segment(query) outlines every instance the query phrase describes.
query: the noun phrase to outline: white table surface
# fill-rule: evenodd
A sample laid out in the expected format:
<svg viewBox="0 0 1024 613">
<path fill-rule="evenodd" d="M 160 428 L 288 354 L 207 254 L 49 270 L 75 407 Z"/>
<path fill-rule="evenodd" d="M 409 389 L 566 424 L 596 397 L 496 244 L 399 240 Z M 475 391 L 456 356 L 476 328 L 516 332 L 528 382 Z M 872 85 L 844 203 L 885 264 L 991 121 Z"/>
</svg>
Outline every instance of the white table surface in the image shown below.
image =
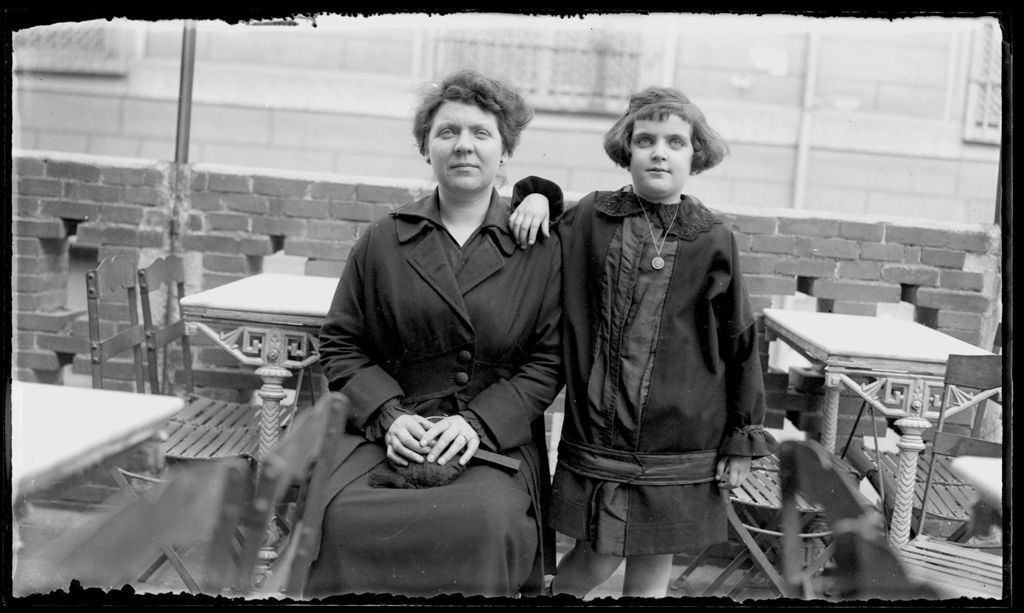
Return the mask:
<svg viewBox="0 0 1024 613">
<path fill-rule="evenodd" d="M 260 273 L 208 290 L 193 294 L 181 299 L 180 303 L 183 309 L 214 309 L 220 311 L 246 312 L 315 317 L 325 317 L 329 309 L 338 283 L 337 278 L 276 273 Z"/>
<path fill-rule="evenodd" d="M 12 389 L 12 484 L 14 492 L 27 491 L 45 486 L 139 443 L 152 436 L 161 425 L 183 408 L 183 400 L 173 396 L 152 395 L 13 381 Z"/>
<path fill-rule="evenodd" d="M 918 323 L 899 319 L 776 309 L 764 309 L 766 324 L 812 351 L 816 350 L 820 354 L 813 357 L 825 360 L 831 357 L 874 358 L 921 363 L 945 364 L 949 355 L 990 355 L 990 352 Z"/>
<path fill-rule="evenodd" d="M 976 488 L 981 499 L 995 509 L 1001 508 L 1002 502 L 1002 459 L 972 456 L 962 456 L 953 459 L 950 465 L 951 470 L 957 475 L 973 484 Z"/>
</svg>

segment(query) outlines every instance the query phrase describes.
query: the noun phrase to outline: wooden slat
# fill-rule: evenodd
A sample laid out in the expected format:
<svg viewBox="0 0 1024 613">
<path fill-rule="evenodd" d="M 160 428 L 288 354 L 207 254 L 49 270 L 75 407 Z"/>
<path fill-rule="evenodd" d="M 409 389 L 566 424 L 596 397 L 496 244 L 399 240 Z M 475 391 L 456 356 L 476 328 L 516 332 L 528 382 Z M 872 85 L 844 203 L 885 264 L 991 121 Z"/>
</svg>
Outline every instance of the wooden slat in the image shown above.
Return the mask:
<svg viewBox="0 0 1024 613">
<path fill-rule="evenodd" d="M 217 401 L 206 398 L 190 398 L 186 405 L 186 409 L 175 418 L 188 423 L 201 423 L 216 405 Z"/>
<path fill-rule="evenodd" d="M 103 362 L 110 358 L 118 355 L 143 343 L 145 339 L 145 331 L 142 325 L 137 325 L 126 329 L 107 339 L 96 344 L 99 346 L 100 361 Z"/>
<path fill-rule="evenodd" d="M 221 453 L 221 450 L 224 446 L 226 441 L 231 438 L 234 433 L 232 430 L 210 430 L 211 437 L 205 439 L 202 447 L 194 451 L 194 456 L 200 458 L 209 458 L 222 457 L 227 454 Z"/>
<path fill-rule="evenodd" d="M 929 498 L 927 512 L 938 517 L 955 521 L 966 521 L 969 516 L 969 509 L 973 501 L 974 487 L 957 476 L 950 470 L 950 458 L 945 456 L 937 456 L 934 466 L 932 493 Z M 924 495 L 924 486 L 927 475 L 928 458 L 923 455 L 918 462 L 914 495 L 914 506 L 920 510 Z M 880 454 L 881 465 L 880 470 L 885 471 L 888 476 L 888 482 L 895 483 L 898 455 L 892 452 L 884 452 Z M 873 450 L 865 449 L 864 453 L 873 460 L 875 456 Z M 895 498 L 895 492 L 886 490 L 885 494 L 887 498 Z"/>
<path fill-rule="evenodd" d="M 947 360 L 944 381 L 949 384 L 983 390 L 992 389 L 1002 386 L 1002 355 L 949 355 Z"/>
<path fill-rule="evenodd" d="M 987 457 L 1002 457 L 1002 447 L 1000 443 L 968 437 L 946 432 L 935 432 L 932 452 L 942 456 L 958 456 L 967 455 Z"/>
<path fill-rule="evenodd" d="M 194 447 L 197 441 L 203 436 L 204 432 L 202 429 L 193 427 L 189 428 L 182 428 L 181 431 L 183 435 L 174 441 L 166 441 L 164 447 L 166 456 L 172 458 L 187 457 L 188 450 Z"/>
<path fill-rule="evenodd" d="M 252 405 L 239 403 L 225 403 L 219 410 L 224 419 L 221 423 L 221 427 L 251 427 L 256 425 L 257 410 Z"/>
<path fill-rule="evenodd" d="M 179 320 L 174 323 L 166 327 L 152 330 L 151 344 L 155 348 L 159 348 L 177 340 L 185 334 L 184 320 Z"/>
<path fill-rule="evenodd" d="M 236 456 L 254 456 L 257 449 L 258 436 L 255 430 L 249 429 L 240 429 L 233 432 L 232 437 L 225 442 L 222 448 L 221 455 Z"/>
<path fill-rule="evenodd" d="M 163 442 L 161 446 L 166 456 L 167 450 L 174 449 L 184 439 L 195 431 L 195 427 L 188 424 L 177 424 L 177 426 L 170 432 L 167 440 Z"/>
</svg>

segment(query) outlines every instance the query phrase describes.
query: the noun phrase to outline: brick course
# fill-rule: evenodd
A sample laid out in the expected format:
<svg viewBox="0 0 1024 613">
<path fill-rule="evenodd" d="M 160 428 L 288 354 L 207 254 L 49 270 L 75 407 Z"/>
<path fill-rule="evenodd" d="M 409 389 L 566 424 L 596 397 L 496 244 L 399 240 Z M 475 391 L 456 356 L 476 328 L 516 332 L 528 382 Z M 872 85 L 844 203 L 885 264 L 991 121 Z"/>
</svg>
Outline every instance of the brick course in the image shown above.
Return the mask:
<svg viewBox="0 0 1024 613">
<path fill-rule="evenodd" d="M 188 270 L 201 290 L 211 288 L 263 270 L 263 258 L 281 250 L 288 255 L 306 258 L 304 274 L 338 278 L 353 246 L 367 223 L 430 191 L 430 185 L 361 183 L 346 177 L 330 178 L 239 168 L 235 171 L 197 165 L 185 170 L 185 193 L 176 198 L 171 192 L 172 163 L 156 161 L 148 165 L 108 158 L 62 160 L 26 152 L 14 157 L 14 215 L 13 219 L 17 338 L 31 344 L 20 348 L 15 362 L 22 377 L 59 382 L 60 354 L 72 353 L 87 336 L 84 313 L 67 310 L 68 230 L 76 228 L 78 243 L 97 247 L 100 257 L 125 253 L 147 263 L 172 248 L 199 268 Z M 999 236 L 974 226 L 938 228 L 912 222 L 816 218 L 776 211 L 716 207 L 716 211 L 734 231 L 752 307 L 757 312 L 778 304 L 775 298 L 803 292 L 817 299 L 819 311 L 873 315 L 879 303 L 911 302 L 920 321 L 963 339 L 980 339 L 996 317 L 995 300 L 983 290 L 997 286 L 991 278 L 1000 267 Z M 197 337 L 197 383 L 203 390 L 230 395 L 258 386 L 258 379 L 214 347 Z M 101 326 L 108 331 L 126 325 L 125 309 L 107 303 Z M 88 371 L 88 356 L 77 355 L 74 367 Z M 170 219 L 179 219 L 178 235 L 171 235 Z M 972 253 L 972 270 L 964 270 L 967 252 Z M 992 264 L 978 267 L 978 258 L 987 258 Z"/>
</svg>

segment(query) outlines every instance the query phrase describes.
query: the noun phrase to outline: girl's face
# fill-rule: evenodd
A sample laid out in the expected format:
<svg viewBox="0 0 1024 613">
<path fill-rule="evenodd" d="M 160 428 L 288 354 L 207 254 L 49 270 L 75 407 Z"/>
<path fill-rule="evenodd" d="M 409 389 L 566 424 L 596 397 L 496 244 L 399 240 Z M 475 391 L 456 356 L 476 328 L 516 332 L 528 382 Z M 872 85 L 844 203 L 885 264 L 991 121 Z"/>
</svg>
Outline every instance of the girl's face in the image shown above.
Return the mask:
<svg viewBox="0 0 1024 613">
<path fill-rule="evenodd" d="M 692 125 L 676 115 L 670 115 L 664 120 L 637 120 L 634 125 L 630 146 L 631 159 L 629 169 L 632 177 L 634 191 L 646 200 L 669 203 L 678 201 L 691 171 L 693 153 L 692 140 Z"/>
<path fill-rule="evenodd" d="M 501 163 L 506 157 L 495 115 L 476 106 L 455 101 L 447 101 L 438 108 L 431 125 L 428 140 L 429 160 L 436 178 L 443 189 L 458 193 L 469 194 L 491 189 Z"/>
</svg>

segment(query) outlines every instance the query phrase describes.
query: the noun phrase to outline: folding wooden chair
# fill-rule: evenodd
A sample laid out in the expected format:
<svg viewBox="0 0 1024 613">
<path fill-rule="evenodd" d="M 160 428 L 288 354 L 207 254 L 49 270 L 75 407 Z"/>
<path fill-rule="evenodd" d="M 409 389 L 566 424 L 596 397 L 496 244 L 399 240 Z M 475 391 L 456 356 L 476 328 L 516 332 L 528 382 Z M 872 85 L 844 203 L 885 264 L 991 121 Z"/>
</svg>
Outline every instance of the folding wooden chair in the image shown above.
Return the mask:
<svg viewBox="0 0 1024 613">
<path fill-rule="evenodd" d="M 117 590 L 125 584 L 134 584 L 144 591 L 158 587 L 141 585 L 137 578 L 141 570 L 162 553 L 186 546 L 199 549 L 203 570 L 188 588 L 197 592 L 216 593 L 230 578 L 230 540 L 243 515 L 247 503 L 245 483 L 250 473 L 246 462 L 238 457 L 191 466 L 146 495 L 135 497 L 73 541 L 59 544 L 53 571 L 58 584 L 66 587 L 73 578 L 79 580 L 83 586 Z"/>
<path fill-rule="evenodd" d="M 281 594 L 289 580 L 301 585 L 302 577 L 290 577 L 289 565 L 302 541 L 307 543 L 314 530 L 302 530 L 301 519 L 312 486 L 323 487 L 330 475 L 328 467 L 318 461 L 334 448 L 334 440 L 343 432 L 347 414 L 347 398 L 337 392 L 321 398 L 312 410 L 302 412 L 265 460 L 254 488 L 248 466 L 241 457 L 185 465 L 168 480 L 152 479 L 152 489 L 126 498 L 124 504 L 73 539 L 58 543 L 53 566 L 57 589 L 77 578 L 84 587 L 118 588 L 129 583 L 144 591 L 164 591 L 168 589 L 139 579 L 152 569 L 152 560 L 162 554 L 184 566 L 180 552 L 186 552 L 191 571 L 182 575 L 196 578 L 185 582 L 189 591 L 214 595 Z M 283 538 L 268 542 L 270 521 L 274 513 L 287 505 L 292 526 Z M 261 550 L 273 546 L 275 562 L 269 566 L 260 566 Z M 299 494 L 290 500 L 294 488 Z"/>
<path fill-rule="evenodd" d="M 190 354 L 180 321 L 161 328 L 154 326 L 150 301 L 150 278 L 160 279 L 158 284 L 177 283 L 180 292 L 185 275 L 179 258 L 167 266 L 163 259 L 143 271 L 137 271 L 134 258 L 116 256 L 102 260 L 96 268 L 86 272 L 86 284 L 93 388 L 105 387 L 104 372 L 125 367 L 115 359 L 130 349 L 132 353 L 131 369 L 133 390 L 139 393 L 146 393 L 146 364 L 144 349 L 148 355 L 150 393 L 163 393 L 157 371 L 156 350 L 181 337 L 184 344 L 183 359 L 191 376 Z M 184 416 L 175 416 L 160 430 L 169 437 L 160 442 L 161 468 L 165 457 L 177 461 L 243 456 L 252 465 L 259 431 L 237 426 L 238 419 L 255 414 L 255 409 L 249 405 L 208 400 L 190 394 Z M 140 491 L 165 481 L 115 467 L 111 472 L 115 482 L 126 495 L 138 496 Z M 152 567 L 142 575 L 143 582 L 166 562 L 170 562 L 190 591 L 198 589 L 196 581 L 187 571 L 172 547 L 158 555 Z M 102 322 L 101 310 L 127 306 L 128 327 L 104 337 L 110 325 Z M 205 416 L 205 422 L 189 421 L 196 414 Z M 143 322 L 138 321 L 141 291 Z M 191 392 L 191 377 L 187 385 Z"/>
<path fill-rule="evenodd" d="M 897 557 L 889 547 L 880 526 L 882 520 L 876 511 L 866 504 L 844 466 L 837 466 L 836 458 L 816 442 L 786 441 L 779 447 L 780 474 L 782 493 L 783 554 L 782 564 L 787 596 L 807 599 L 813 596 L 808 575 L 801 569 L 802 563 L 798 534 L 800 527 L 799 498 L 823 508 L 825 520 L 833 532 L 835 569 L 831 595 L 837 600 L 878 598 L 890 600 L 921 598 L 933 598 L 937 595 L 926 586 L 917 583 L 908 577 Z"/>
<path fill-rule="evenodd" d="M 305 578 L 291 573 L 291 564 L 302 547 L 309 547 L 320 526 L 311 526 L 303 521 L 307 500 L 325 488 L 333 467 L 332 452 L 336 447 L 335 441 L 343 434 L 348 413 L 348 399 L 340 393 L 331 393 L 321 398 L 313 408 L 298 414 L 293 424 L 262 463 L 254 498 L 242 523 L 244 542 L 234 583 L 235 591 L 239 593 L 287 594 L 299 597 Z M 273 546 L 275 555 L 272 564 L 259 566 L 260 550 Z M 276 535 L 270 525 L 275 516 L 285 517 L 288 521 L 282 522 L 286 534 Z M 268 543 L 267 538 L 276 539 L 277 543 Z"/>
<path fill-rule="evenodd" d="M 133 359 L 130 365 L 133 377 L 134 391 L 145 394 L 145 390 L 142 349 L 145 343 L 145 328 L 139 323 L 137 289 L 134 260 L 120 255 L 102 260 L 95 269 L 85 272 L 92 386 L 98 389 L 104 389 L 104 368 L 123 368 L 123 364 L 109 364 L 113 359 L 131 349 L 133 353 Z M 102 304 L 125 304 L 125 299 L 128 310 L 129 326 L 104 338 L 102 334 L 100 310 Z"/>
<path fill-rule="evenodd" d="M 778 455 L 773 455 L 754 460 L 750 479 L 740 488 L 722 492 L 726 505 L 727 518 L 732 532 L 742 542 L 742 547 L 702 592 L 701 596 L 725 595 L 736 599 L 751 581 L 760 575 L 781 595 L 785 595 L 786 585 L 778 569 L 782 533 L 780 523 L 782 503 Z M 830 542 L 831 530 L 821 526 L 822 507 L 797 496 L 797 508 L 800 514 L 800 536 L 814 556 L 807 561 L 804 572 L 807 576 L 813 576 L 822 570 L 833 555 L 834 547 Z M 680 574 L 672 584 L 672 589 L 686 591 L 686 578 L 705 563 L 717 546 L 712 546 L 700 553 Z M 843 466 L 848 472 L 853 473 L 851 467 Z M 737 574 L 738 580 L 732 581 Z"/>
<path fill-rule="evenodd" d="M 177 256 L 166 256 L 137 272 L 146 341 L 147 364 L 151 394 L 171 393 L 169 376 L 160 377 L 160 364 L 168 368 L 167 351 L 171 344 L 178 342 L 181 348 L 182 371 L 187 394 L 185 410 L 170 421 L 167 428 L 168 439 L 163 444 L 164 454 L 173 461 L 202 460 L 239 456 L 251 459 L 255 457 L 259 439 L 259 425 L 256 420 L 257 410 L 254 405 L 203 398 L 194 393 L 194 387 L 190 344 L 182 319 L 174 320 L 168 311 L 165 325 L 159 326 L 154 322 L 152 301 L 154 292 L 165 286 L 170 294 L 173 289 L 178 299 L 184 296 L 185 275 L 182 260 Z M 164 359 L 160 360 L 157 353 L 161 348 L 164 352 Z"/>
<path fill-rule="evenodd" d="M 942 454 L 933 458 L 933 438 L 948 428 L 948 418 L 962 413 L 969 414 L 968 423 L 959 425 L 961 431 L 969 433 L 970 438 L 977 439 L 980 435 L 989 401 L 998 397 L 1002 382 L 1001 356 L 961 356 L 951 355 L 947 362 L 944 390 L 939 420 L 935 428 L 924 433 L 926 445 L 917 465 L 912 513 L 913 519 L 912 526 L 919 530 L 927 519 L 944 524 L 950 541 L 962 542 L 969 538 L 969 513 L 975 488 L 955 474 L 951 468 L 951 456 Z M 898 453 L 879 449 L 877 433 L 870 445 L 865 437 L 856 442 L 852 432 L 841 455 L 857 467 L 866 467 L 862 471 L 878 492 L 888 524 L 893 514 L 897 478 Z M 935 484 L 930 496 L 926 496 L 929 479 Z M 873 407 L 866 403 L 862 406 L 858 421 L 865 407 L 874 412 Z"/>
<path fill-rule="evenodd" d="M 171 419 L 163 429 L 169 438 L 161 443 L 161 452 L 172 461 L 196 460 L 238 456 L 253 459 L 258 441 L 258 428 L 253 427 L 256 407 L 242 403 L 233 403 L 202 398 L 192 394 L 190 353 L 182 322 L 178 321 L 159 328 L 153 322 L 150 290 L 162 284 L 176 284 L 179 291 L 183 288 L 184 276 L 180 258 L 174 257 L 170 263 L 160 260 L 142 271 L 135 271 L 135 260 L 122 256 L 116 256 L 102 260 L 96 268 L 86 272 L 86 282 L 92 377 L 93 388 L 105 387 L 104 371 L 126 366 L 114 359 L 131 349 L 132 353 L 131 369 L 133 389 L 139 393 L 146 393 L 146 362 L 143 351 L 149 355 L 148 368 L 150 393 L 163 393 L 158 374 L 157 349 L 181 338 L 184 348 L 182 358 L 185 365 L 187 386 L 190 393 L 183 413 Z M 108 325 L 101 321 L 101 309 L 126 305 L 129 326 L 104 338 Z M 139 320 L 140 289 L 142 298 L 143 324 Z M 155 287 L 150 279 L 158 279 Z"/>
<path fill-rule="evenodd" d="M 950 355 L 947 363 L 943 399 L 928 461 L 921 507 L 922 511 L 914 538 L 897 551 L 911 576 L 931 584 L 940 592 L 949 597 L 963 596 L 989 598 L 1003 598 L 1003 559 L 1001 553 L 992 553 L 983 546 L 973 546 L 926 534 L 929 524 L 928 517 L 934 509 L 943 510 L 955 507 L 958 514 L 968 517 L 964 524 L 969 526 L 970 513 L 977 497 L 973 485 L 958 479 L 951 485 L 940 481 L 938 467 L 950 458 L 964 455 L 1002 458 L 1002 444 L 943 431 L 946 421 L 950 416 L 977 406 L 1000 393 L 1002 386 L 1002 369 L 1001 356 L 972 356 Z M 962 495 L 965 489 L 970 490 L 965 502 Z M 939 499 L 939 504 L 931 505 L 932 497 Z M 960 497 L 951 495 L 954 488 Z"/>
</svg>

